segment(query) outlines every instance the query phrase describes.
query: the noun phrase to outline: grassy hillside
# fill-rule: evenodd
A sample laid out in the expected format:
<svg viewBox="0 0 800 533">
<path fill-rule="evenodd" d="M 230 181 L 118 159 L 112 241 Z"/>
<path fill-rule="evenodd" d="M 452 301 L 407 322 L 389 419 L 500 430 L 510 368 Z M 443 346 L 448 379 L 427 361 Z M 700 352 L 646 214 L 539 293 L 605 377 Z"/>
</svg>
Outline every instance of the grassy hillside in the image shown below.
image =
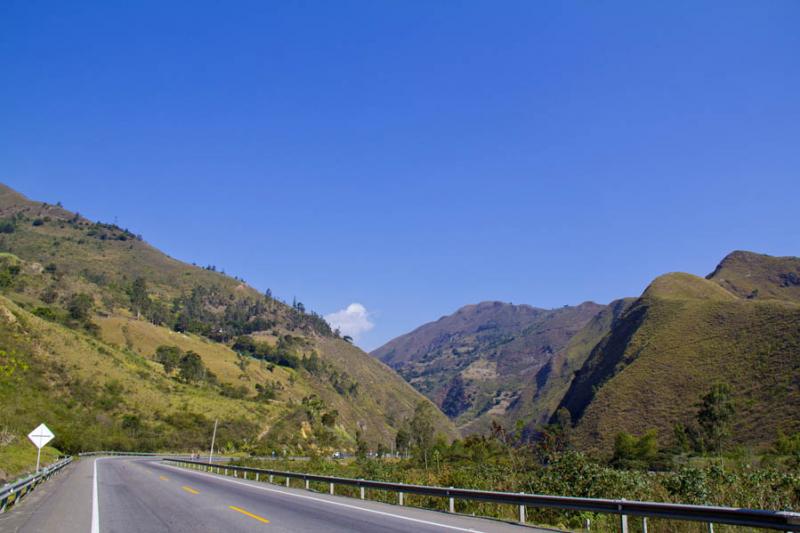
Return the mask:
<svg viewBox="0 0 800 533">
<path fill-rule="evenodd" d="M 519 399 L 512 404 L 509 410 L 513 418 L 525 421 L 529 429 L 534 429 L 537 425 L 546 424 L 554 414 L 571 384 L 576 372 L 583 366 L 593 349 L 616 325 L 620 317 L 635 299 L 632 298 L 613 301 L 596 315 L 579 331 L 570 339 L 566 347 L 554 355 L 536 374 L 535 379 L 526 384 L 521 393 Z"/>
<path fill-rule="evenodd" d="M 560 403 L 569 410 L 575 424 L 573 440 L 580 448 L 609 451 L 618 432 L 641 434 L 652 428 L 657 429 L 659 442 L 666 444 L 672 440 L 675 423 L 689 424 L 694 420 L 700 400 L 714 384 L 722 382 L 732 386 L 737 413 L 731 439 L 736 443 L 759 446 L 773 441 L 778 430 L 792 432 L 800 429 L 797 407 L 800 403 L 800 305 L 791 301 L 750 299 L 738 297 L 729 291 L 731 275 L 717 284 L 719 270 L 708 280 L 686 274 L 669 274 L 654 281 L 639 299 L 622 314 L 610 332 L 594 348 Z M 786 294 L 766 283 L 761 285 L 763 291 L 772 294 Z M 773 259 L 767 258 L 761 272 L 768 272 Z"/>
<path fill-rule="evenodd" d="M 538 413 L 530 400 L 530 384 L 536 382 L 536 376 L 554 356 L 561 353 L 572 337 L 604 307 L 591 302 L 550 310 L 498 302 L 484 302 L 463 307 L 456 312 L 395 339 L 371 353 L 394 368 L 416 388 L 434 401 L 457 423 L 463 434 L 481 433 L 488 430 L 494 420 L 510 425 L 521 419 L 526 421 Z"/>
<path fill-rule="evenodd" d="M 129 231 L 115 226 L 91 222 L 58 206 L 32 202 L 5 187 L 0 187 L 0 355 L 0 365 L 15 365 L 13 371 L 0 372 L 0 428 L 9 427 L 16 436 L 24 435 L 31 420 L 46 421 L 59 437 L 55 444 L 68 451 L 99 448 L 182 448 L 204 445 L 214 418 L 220 418 L 223 428 L 222 443 L 241 448 L 309 448 L 328 449 L 352 447 L 358 433 L 372 446 L 391 443 L 398 424 L 411 414 L 417 402 L 428 402 L 391 370 L 339 337 L 320 316 L 306 311 L 300 302 L 290 306 L 214 269 L 191 266 L 169 258 Z M 438 410 L 434 414 L 441 433 L 452 436 L 454 428 Z M 163 364 L 173 350 L 177 354 L 180 369 Z"/>
<path fill-rule="evenodd" d="M 751 299 L 773 299 L 800 302 L 800 261 L 795 257 L 775 257 L 743 251 L 737 251 L 728 255 L 707 278 L 742 298 Z"/>
</svg>

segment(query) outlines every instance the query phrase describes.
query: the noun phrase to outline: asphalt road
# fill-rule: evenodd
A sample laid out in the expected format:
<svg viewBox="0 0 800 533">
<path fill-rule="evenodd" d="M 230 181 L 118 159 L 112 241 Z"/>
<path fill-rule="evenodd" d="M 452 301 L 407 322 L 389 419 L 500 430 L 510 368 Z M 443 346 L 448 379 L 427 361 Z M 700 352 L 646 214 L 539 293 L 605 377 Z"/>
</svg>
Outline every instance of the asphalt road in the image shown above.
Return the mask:
<svg viewBox="0 0 800 533">
<path fill-rule="evenodd" d="M 473 531 L 530 533 L 532 528 L 502 522 L 335 496 L 184 469 L 164 464 L 157 458 L 114 457 L 81 460 L 65 474 L 46 483 L 10 513 L 0 516 L 0 531 L 49 533 L 62 532 L 98 533 L 113 532 L 215 532 L 261 531 L 266 532 L 412 532 Z"/>
</svg>

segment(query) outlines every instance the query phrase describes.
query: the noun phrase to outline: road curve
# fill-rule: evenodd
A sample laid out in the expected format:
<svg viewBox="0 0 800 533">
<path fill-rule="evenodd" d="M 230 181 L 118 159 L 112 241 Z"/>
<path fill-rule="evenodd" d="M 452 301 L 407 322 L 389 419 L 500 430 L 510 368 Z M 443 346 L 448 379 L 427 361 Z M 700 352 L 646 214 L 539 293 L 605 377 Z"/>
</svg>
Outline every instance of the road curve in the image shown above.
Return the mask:
<svg viewBox="0 0 800 533">
<path fill-rule="evenodd" d="M 114 457 L 82 460 L 64 476 L 47 484 L 0 521 L 0 531 L 55 533 L 60 532 L 101 533 L 156 532 L 298 532 L 448 532 L 469 531 L 530 533 L 532 528 L 495 521 L 318 493 L 184 469 L 162 463 L 158 458 Z"/>
</svg>

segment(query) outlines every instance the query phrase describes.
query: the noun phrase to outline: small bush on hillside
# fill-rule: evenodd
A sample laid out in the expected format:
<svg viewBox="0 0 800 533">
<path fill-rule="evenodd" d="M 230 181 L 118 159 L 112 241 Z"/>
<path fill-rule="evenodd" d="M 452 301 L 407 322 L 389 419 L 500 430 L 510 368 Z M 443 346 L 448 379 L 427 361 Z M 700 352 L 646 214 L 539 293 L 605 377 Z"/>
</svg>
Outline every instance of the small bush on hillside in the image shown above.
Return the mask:
<svg viewBox="0 0 800 533">
<path fill-rule="evenodd" d="M 648 431 L 643 436 L 639 437 L 623 432 L 618 433 L 615 440 L 613 456 L 611 460 L 611 465 L 620 468 L 638 468 L 642 469 L 647 468 L 657 459 L 659 450 L 657 440 L 657 431 L 653 429 Z"/>
<path fill-rule="evenodd" d="M 182 350 L 176 346 L 161 345 L 157 349 L 154 357 L 155 361 L 162 364 L 166 373 L 171 374 L 177 367 L 183 354 Z"/>
<path fill-rule="evenodd" d="M 189 352 L 182 356 L 178 364 L 180 380 L 187 382 L 201 381 L 205 376 L 205 367 L 200 356 L 194 352 Z"/>
<path fill-rule="evenodd" d="M 84 321 L 89 319 L 94 305 L 93 299 L 90 295 L 83 293 L 72 294 L 67 303 L 67 308 L 70 318 L 80 321 Z"/>
</svg>

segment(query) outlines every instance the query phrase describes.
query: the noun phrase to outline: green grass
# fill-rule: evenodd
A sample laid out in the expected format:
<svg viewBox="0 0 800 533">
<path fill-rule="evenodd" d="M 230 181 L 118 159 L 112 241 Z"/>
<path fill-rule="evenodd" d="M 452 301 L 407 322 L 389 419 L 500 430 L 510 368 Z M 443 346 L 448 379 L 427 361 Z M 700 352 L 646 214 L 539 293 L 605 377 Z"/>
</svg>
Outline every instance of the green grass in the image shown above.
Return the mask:
<svg viewBox="0 0 800 533">
<path fill-rule="evenodd" d="M 657 428 L 661 444 L 671 441 L 674 423 L 689 423 L 693 420 L 697 403 L 715 382 L 724 382 L 732 385 L 737 409 L 736 425 L 733 429 L 733 442 L 756 446 L 772 442 L 778 430 L 793 432 L 800 429 L 797 407 L 800 403 L 800 389 L 795 381 L 800 372 L 800 306 L 784 302 L 758 302 L 741 300 L 685 299 L 655 297 L 648 293 L 635 305 L 625 319 L 632 334 L 611 337 L 593 353 L 567 396 L 566 403 L 574 415 L 581 406 L 575 399 L 583 396 L 588 402 L 575 430 L 575 440 L 584 448 L 608 451 L 616 434 L 621 431 L 639 435 L 651 428 Z"/>
<path fill-rule="evenodd" d="M 0 484 L 8 482 L 24 474 L 35 471 L 37 455 L 37 449 L 26 437 L 16 436 L 11 443 L 0 445 Z M 50 446 L 45 446 L 41 452 L 40 464 L 43 466 L 50 464 L 56 461 L 60 454 L 59 450 Z M 38 423 L 30 427 L 31 431 Z"/>
</svg>

